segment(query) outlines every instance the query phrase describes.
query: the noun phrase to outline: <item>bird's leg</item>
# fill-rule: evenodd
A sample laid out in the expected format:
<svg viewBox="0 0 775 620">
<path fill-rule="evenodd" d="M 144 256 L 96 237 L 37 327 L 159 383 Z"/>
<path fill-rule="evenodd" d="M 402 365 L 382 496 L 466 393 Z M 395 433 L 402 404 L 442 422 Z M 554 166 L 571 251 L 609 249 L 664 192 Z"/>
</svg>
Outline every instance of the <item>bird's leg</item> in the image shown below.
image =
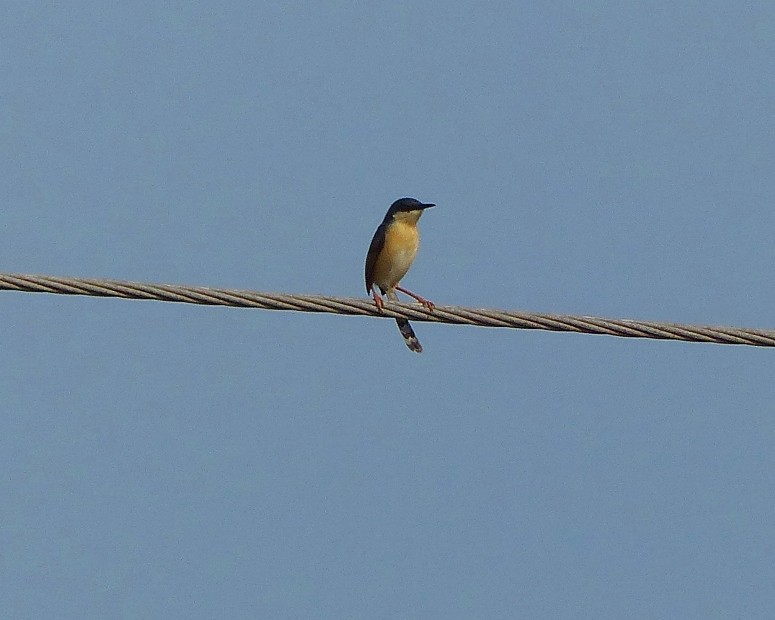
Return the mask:
<svg viewBox="0 0 775 620">
<path fill-rule="evenodd" d="M 384 302 L 380 295 L 377 293 L 376 289 L 372 289 L 372 295 L 376 306 L 379 312 L 383 312 L 384 304 Z"/>
<path fill-rule="evenodd" d="M 435 307 L 434 303 L 406 289 L 396 285 L 395 289 L 402 292 L 418 301 L 422 305 L 426 308 L 431 312 L 433 311 Z"/>
</svg>

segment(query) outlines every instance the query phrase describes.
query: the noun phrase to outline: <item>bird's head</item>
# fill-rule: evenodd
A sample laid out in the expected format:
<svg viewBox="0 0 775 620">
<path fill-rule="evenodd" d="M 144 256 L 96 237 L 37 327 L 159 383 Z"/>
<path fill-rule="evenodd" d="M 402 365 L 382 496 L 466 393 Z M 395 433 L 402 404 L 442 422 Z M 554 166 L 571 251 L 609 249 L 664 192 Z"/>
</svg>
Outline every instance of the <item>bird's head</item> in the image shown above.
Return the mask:
<svg viewBox="0 0 775 620">
<path fill-rule="evenodd" d="M 436 206 L 434 203 L 422 203 L 416 199 L 407 197 L 396 200 L 390 207 L 385 218 L 386 221 L 397 220 L 403 220 L 412 223 L 416 223 L 419 219 L 425 209 Z"/>
</svg>

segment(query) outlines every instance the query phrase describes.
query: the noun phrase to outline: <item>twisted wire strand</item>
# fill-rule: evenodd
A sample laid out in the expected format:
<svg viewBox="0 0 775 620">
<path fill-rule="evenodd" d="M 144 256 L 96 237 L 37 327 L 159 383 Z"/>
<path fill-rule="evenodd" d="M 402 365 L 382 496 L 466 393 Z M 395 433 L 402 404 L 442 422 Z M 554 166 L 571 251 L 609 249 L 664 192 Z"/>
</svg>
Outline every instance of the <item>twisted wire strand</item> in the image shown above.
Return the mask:
<svg viewBox="0 0 775 620">
<path fill-rule="evenodd" d="M 775 330 L 702 326 L 646 321 L 483 309 L 478 309 L 454 306 L 436 306 L 432 313 L 417 304 L 385 302 L 384 312 L 380 313 L 371 299 L 349 298 L 315 295 L 271 293 L 244 290 L 143 283 L 114 280 L 74 278 L 0 273 L 0 290 L 109 297 L 237 307 L 394 318 L 401 317 L 416 321 L 495 327 L 572 332 L 615 336 L 771 347 L 775 346 Z"/>
</svg>

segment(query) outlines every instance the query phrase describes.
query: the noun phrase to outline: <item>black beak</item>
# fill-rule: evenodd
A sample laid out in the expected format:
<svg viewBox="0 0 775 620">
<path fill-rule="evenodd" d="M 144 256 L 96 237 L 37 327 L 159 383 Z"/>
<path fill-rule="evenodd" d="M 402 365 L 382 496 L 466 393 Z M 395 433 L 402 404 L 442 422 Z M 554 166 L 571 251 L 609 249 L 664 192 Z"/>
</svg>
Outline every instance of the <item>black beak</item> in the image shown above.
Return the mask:
<svg viewBox="0 0 775 620">
<path fill-rule="evenodd" d="M 421 204 L 421 208 L 424 209 L 430 208 L 431 207 L 435 207 L 436 205 L 432 203 L 423 203 L 425 204 Z"/>
</svg>

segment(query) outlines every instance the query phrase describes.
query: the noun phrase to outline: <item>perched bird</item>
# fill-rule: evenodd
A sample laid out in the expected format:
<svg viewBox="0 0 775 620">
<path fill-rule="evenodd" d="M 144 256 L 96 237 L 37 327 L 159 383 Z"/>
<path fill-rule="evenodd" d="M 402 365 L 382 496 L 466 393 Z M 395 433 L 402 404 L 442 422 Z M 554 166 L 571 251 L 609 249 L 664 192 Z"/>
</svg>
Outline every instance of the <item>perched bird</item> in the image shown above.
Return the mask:
<svg viewBox="0 0 775 620">
<path fill-rule="evenodd" d="M 429 203 L 422 203 L 413 198 L 401 198 L 392 204 L 374 235 L 367 254 L 365 266 L 365 281 L 367 293 L 372 295 L 378 309 L 382 311 L 384 303 L 376 288 L 391 301 L 398 301 L 396 291 L 400 291 L 414 298 L 431 312 L 434 307 L 433 303 L 399 286 L 400 281 L 405 275 L 415 259 L 419 245 L 419 234 L 417 223 L 425 209 L 436 206 Z M 408 321 L 403 318 L 396 318 L 398 327 L 409 349 L 418 353 L 422 353 L 422 347 Z"/>
</svg>

